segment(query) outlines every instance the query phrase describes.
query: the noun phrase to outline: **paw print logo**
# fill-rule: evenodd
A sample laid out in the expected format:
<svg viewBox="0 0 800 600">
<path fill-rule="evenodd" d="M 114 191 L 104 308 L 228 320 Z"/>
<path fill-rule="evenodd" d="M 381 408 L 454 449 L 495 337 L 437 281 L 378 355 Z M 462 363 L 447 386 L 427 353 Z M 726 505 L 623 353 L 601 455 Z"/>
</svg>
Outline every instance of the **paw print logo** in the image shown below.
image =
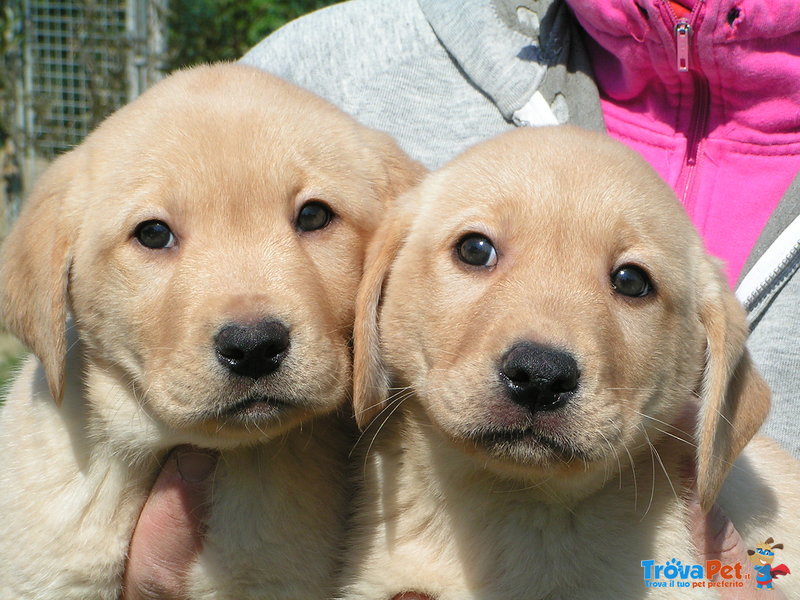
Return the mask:
<svg viewBox="0 0 800 600">
<path fill-rule="evenodd" d="M 673 579 L 677 578 L 681 570 L 682 562 L 675 558 L 673 558 L 665 563 L 663 573 L 665 577 L 669 579 Z"/>
</svg>

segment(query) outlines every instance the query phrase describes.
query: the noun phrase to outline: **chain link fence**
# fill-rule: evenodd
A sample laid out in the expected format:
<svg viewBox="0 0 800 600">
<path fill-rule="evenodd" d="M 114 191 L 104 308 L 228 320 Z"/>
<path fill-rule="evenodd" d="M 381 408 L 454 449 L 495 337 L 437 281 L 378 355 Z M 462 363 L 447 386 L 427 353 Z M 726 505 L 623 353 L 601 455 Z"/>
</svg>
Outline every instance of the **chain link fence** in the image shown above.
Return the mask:
<svg viewBox="0 0 800 600">
<path fill-rule="evenodd" d="M 12 221 L 26 189 L 46 164 L 57 155 L 76 145 L 104 118 L 114 110 L 137 96 L 161 77 L 166 51 L 164 26 L 168 0 L 7 0 L 4 17 L 2 97 L 3 171 L 5 186 L 3 229 Z"/>
<path fill-rule="evenodd" d="M 54 157 L 79 143 L 103 118 L 144 91 L 168 71 L 201 62 L 236 59 L 266 35 L 297 16 L 330 4 L 335 0 L 0 0 L 0 162 L 3 177 L 0 189 L 0 240 L 15 216 L 23 197 L 45 165 Z"/>
</svg>

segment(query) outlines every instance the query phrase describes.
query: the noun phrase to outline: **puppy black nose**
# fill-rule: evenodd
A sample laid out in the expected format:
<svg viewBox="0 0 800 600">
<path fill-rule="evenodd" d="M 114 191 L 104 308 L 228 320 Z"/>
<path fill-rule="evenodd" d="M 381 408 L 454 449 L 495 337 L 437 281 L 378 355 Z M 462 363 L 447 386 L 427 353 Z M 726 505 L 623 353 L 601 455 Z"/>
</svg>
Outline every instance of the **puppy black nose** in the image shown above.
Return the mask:
<svg viewBox="0 0 800 600">
<path fill-rule="evenodd" d="M 511 399 L 532 411 L 552 410 L 561 406 L 569 399 L 570 393 L 577 390 L 580 374 L 577 362 L 571 354 L 531 342 L 520 342 L 511 347 L 501 360 L 499 369 L 500 377 Z"/>
<path fill-rule="evenodd" d="M 214 338 L 217 361 L 233 373 L 254 379 L 268 375 L 277 369 L 286 355 L 290 341 L 289 330 L 279 321 L 264 321 L 253 324 L 240 324 L 234 323 L 223 326 Z"/>
</svg>

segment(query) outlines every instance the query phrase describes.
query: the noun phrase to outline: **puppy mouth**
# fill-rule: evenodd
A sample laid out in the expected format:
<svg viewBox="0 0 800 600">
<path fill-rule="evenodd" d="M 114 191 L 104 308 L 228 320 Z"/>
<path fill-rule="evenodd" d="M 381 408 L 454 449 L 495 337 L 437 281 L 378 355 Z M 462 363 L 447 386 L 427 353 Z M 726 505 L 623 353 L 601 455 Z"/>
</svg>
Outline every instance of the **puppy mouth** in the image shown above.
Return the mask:
<svg viewBox="0 0 800 600">
<path fill-rule="evenodd" d="M 576 459 L 590 460 L 590 456 L 578 446 L 569 440 L 562 437 L 546 434 L 536 427 L 524 428 L 495 428 L 476 431 L 467 436 L 475 443 L 485 448 L 492 454 L 504 455 L 514 459 L 524 461 L 535 456 L 541 459 L 554 458 L 561 461 L 566 461 Z"/>
<path fill-rule="evenodd" d="M 255 421 L 267 421 L 277 419 L 292 408 L 290 404 L 275 397 L 262 395 L 256 395 L 252 396 L 248 396 L 222 409 L 215 415 L 218 421 L 230 422 L 251 423 Z"/>
</svg>

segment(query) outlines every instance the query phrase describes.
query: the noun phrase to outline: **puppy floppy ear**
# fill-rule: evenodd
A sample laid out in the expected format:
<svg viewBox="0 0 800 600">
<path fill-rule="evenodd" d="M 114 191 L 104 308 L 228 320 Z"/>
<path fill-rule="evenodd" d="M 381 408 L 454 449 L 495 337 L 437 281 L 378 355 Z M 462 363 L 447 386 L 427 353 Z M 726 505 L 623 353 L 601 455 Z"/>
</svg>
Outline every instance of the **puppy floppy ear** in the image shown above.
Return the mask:
<svg viewBox="0 0 800 600">
<path fill-rule="evenodd" d="M 394 260 L 404 243 L 413 219 L 413 209 L 417 192 L 415 188 L 398 199 L 397 203 L 385 218 L 382 225 L 375 234 L 366 254 L 365 268 L 356 299 L 354 334 L 353 399 L 355 417 L 359 428 L 363 429 L 385 408 L 389 387 L 389 380 L 382 356 L 379 322 L 381 299 L 385 283 L 389 276 Z"/>
<path fill-rule="evenodd" d="M 707 338 L 706 357 L 698 430 L 697 483 L 701 506 L 706 513 L 712 507 L 727 474 L 737 456 L 757 431 L 765 419 L 770 405 L 770 389 L 753 364 L 745 345 L 748 333 L 745 311 L 728 287 L 717 264 L 713 264 L 709 261 L 706 280 L 708 284 L 700 303 L 700 319 L 705 329 Z"/>
<path fill-rule="evenodd" d="M 6 327 L 24 342 L 42 362 L 52 396 L 58 402 L 62 400 L 66 349 L 66 327 L 68 280 L 75 231 L 64 211 L 64 201 L 69 192 L 76 166 L 75 151 L 57 160 L 40 178 L 4 243 L 0 257 L 0 308 Z"/>
<path fill-rule="evenodd" d="M 366 128 L 363 133 L 364 147 L 369 160 L 378 160 L 377 170 L 377 177 L 372 183 L 384 205 L 388 206 L 401 194 L 418 183 L 427 172 L 425 167 L 412 159 L 403 152 L 391 136 L 381 131 Z"/>
</svg>

